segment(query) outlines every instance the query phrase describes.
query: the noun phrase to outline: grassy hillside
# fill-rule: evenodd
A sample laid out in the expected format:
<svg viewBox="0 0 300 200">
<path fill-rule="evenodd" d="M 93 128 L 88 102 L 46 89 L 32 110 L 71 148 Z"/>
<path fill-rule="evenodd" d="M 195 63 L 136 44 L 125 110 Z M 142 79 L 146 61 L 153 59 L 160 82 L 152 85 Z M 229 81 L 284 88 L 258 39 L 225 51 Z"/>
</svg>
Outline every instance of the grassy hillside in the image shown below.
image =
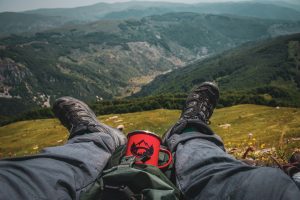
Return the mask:
<svg viewBox="0 0 300 200">
<path fill-rule="evenodd" d="M 222 137 L 228 150 L 232 150 L 234 148 L 238 148 L 235 155 L 240 156 L 248 146 L 255 146 L 256 152 L 249 156 L 266 159 L 266 155 L 271 154 L 284 158 L 289 155 L 292 151 L 300 150 L 300 109 L 292 108 L 280 108 L 252 105 L 240 105 L 216 110 L 211 120 L 212 129 Z M 48 119 L 46 120 L 38 120 L 18 122 L 0 128 L 0 156 L 5 157 L 26 155 L 33 154 L 45 147 L 58 145 L 62 145 L 67 140 L 67 130 L 58 123 L 57 119 Z M 180 113 L 178 110 L 165 110 L 162 109 L 158 110 L 125 114 L 113 115 L 107 115 L 99 117 L 101 121 L 114 127 L 120 124 L 125 125 L 125 131 L 128 132 L 139 129 L 149 130 L 161 135 L 176 121 Z M 253 138 L 249 138 L 249 133 L 253 134 Z"/>
<path fill-rule="evenodd" d="M 186 92 L 194 86 L 206 80 L 211 80 L 216 81 L 219 85 L 223 94 L 221 98 L 228 98 L 219 102 L 226 106 L 231 101 L 237 103 L 243 103 L 248 102 L 273 105 L 280 104 L 291 106 L 300 106 L 300 73 L 299 69 L 300 59 L 300 33 L 295 35 L 285 36 L 262 42 L 250 43 L 241 47 L 193 64 L 158 77 L 152 82 L 144 87 L 139 95 L 143 96 L 151 94 L 161 94 L 179 92 Z"/>
</svg>

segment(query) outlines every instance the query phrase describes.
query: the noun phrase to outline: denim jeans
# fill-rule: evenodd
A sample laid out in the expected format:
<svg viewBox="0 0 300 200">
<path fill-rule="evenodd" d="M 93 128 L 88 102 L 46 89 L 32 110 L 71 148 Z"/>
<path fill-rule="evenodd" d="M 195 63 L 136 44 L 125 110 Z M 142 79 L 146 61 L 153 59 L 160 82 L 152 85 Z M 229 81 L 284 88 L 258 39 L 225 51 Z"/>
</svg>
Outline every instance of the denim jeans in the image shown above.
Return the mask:
<svg viewBox="0 0 300 200">
<path fill-rule="evenodd" d="M 268 199 L 272 200 L 281 199 L 289 200 L 294 199 L 300 199 L 300 192 L 295 183 L 286 175 L 281 171 L 277 169 L 264 167 L 255 167 L 249 166 L 237 160 L 226 153 L 221 140 L 215 133 L 208 133 L 203 124 L 203 131 L 198 131 L 183 133 L 174 133 L 167 141 L 169 147 L 175 154 L 175 173 L 176 183 L 186 199 L 234 199 L 238 200 L 247 199 L 251 200 L 256 199 Z M 83 135 L 77 136 L 70 140 L 65 145 L 61 146 L 46 148 L 38 155 L 0 160 L 0 200 L 16 200 L 49 199 L 53 200 L 58 199 L 78 199 L 81 192 L 94 181 L 101 173 L 105 167 L 116 146 L 113 139 L 108 134 L 102 133 L 91 133 Z"/>
<path fill-rule="evenodd" d="M 292 177 L 299 189 L 300 189 L 300 172 L 297 173 L 292 176 Z"/>
<path fill-rule="evenodd" d="M 176 178 L 177 185 L 184 195 L 186 199 L 232 199 L 239 200 L 268 199 L 272 200 L 281 199 L 300 199 L 300 191 L 291 179 L 279 169 L 264 167 L 255 167 L 249 166 L 237 160 L 226 153 L 212 142 L 200 138 L 194 139 L 181 142 L 177 145 L 175 162 Z M 194 134 L 199 136 L 199 132 Z M 194 133 L 185 133 L 189 135 Z"/>
</svg>

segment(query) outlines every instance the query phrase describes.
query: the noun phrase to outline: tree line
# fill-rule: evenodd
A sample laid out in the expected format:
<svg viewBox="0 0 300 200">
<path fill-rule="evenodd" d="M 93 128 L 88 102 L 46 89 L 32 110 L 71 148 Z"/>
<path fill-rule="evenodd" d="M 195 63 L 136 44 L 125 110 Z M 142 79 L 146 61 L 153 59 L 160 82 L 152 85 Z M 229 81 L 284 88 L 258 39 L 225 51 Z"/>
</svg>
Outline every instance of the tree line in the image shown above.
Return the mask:
<svg viewBox="0 0 300 200">
<path fill-rule="evenodd" d="M 116 114 L 136 112 L 158 109 L 182 109 L 186 98 L 188 94 L 181 93 L 176 94 L 168 94 L 145 97 L 137 98 L 130 98 L 110 100 L 106 100 L 95 102 L 88 102 L 88 104 L 91 108 L 97 115 Z M 294 106 L 294 104 L 290 102 L 286 102 L 276 98 L 272 98 L 272 96 L 264 94 L 263 93 L 267 92 L 271 88 L 266 88 L 262 91 L 239 92 L 233 91 L 228 91 L 221 93 L 219 102 L 217 106 L 219 108 L 231 106 L 239 104 L 252 104 L 272 106 Z M 0 117 L 0 126 L 5 125 L 13 122 L 27 120 L 38 119 L 55 118 L 54 114 L 50 108 L 42 108 L 38 109 L 35 109 L 21 114 L 14 117 Z M 276 94 L 280 96 L 278 91 L 275 90 Z"/>
</svg>

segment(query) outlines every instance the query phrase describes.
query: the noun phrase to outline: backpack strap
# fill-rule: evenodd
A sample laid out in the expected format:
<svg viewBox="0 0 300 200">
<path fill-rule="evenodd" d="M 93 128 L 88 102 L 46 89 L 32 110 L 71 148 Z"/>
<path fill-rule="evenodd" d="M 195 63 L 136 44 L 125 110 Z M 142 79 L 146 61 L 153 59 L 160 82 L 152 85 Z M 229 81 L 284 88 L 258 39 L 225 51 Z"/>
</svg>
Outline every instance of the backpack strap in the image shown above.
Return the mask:
<svg viewBox="0 0 300 200">
<path fill-rule="evenodd" d="M 118 167 L 126 167 L 124 166 L 128 167 L 132 167 L 134 164 L 136 160 L 136 157 L 134 156 L 124 156 L 121 160 L 121 161 Z"/>
<path fill-rule="evenodd" d="M 105 169 L 109 169 L 119 165 L 122 159 L 125 155 L 126 151 L 126 145 L 120 145 L 120 146 L 116 148 L 116 149 L 110 158 L 105 168 Z"/>
<path fill-rule="evenodd" d="M 121 200 L 143 200 L 143 195 L 141 194 L 135 194 L 129 187 L 124 185 L 120 186 L 114 186 L 104 185 L 104 189 L 105 189 L 107 193 L 116 195 L 117 198 Z M 106 199 L 106 197 L 104 196 L 101 197 L 104 199 Z M 112 196 L 107 197 L 111 199 Z"/>
</svg>

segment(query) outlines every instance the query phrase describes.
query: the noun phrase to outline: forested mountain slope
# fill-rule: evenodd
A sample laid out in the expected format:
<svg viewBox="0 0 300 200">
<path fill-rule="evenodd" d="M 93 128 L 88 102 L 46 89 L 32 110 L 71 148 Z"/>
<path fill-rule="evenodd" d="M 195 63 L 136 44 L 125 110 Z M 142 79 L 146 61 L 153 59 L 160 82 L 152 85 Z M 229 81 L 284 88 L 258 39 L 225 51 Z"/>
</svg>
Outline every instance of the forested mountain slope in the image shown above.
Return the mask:
<svg viewBox="0 0 300 200">
<path fill-rule="evenodd" d="M 94 23 L 81 25 L 74 25 L 49 31 L 38 33 L 33 36 L 10 36 L 0 40 L 0 97 L 2 114 L 12 114 L 38 105 L 47 107 L 53 99 L 63 95 L 71 95 L 85 100 L 108 99 L 118 96 L 124 96 L 136 91 L 130 88 L 147 82 L 154 76 L 186 65 L 195 61 L 237 46 L 246 42 L 275 36 L 300 31 L 300 23 L 274 20 L 258 20 L 254 18 L 244 18 L 229 16 L 205 15 L 191 13 L 173 13 L 148 17 L 139 20 L 99 21 Z"/>
<path fill-rule="evenodd" d="M 239 48 L 227 52 L 220 55 L 209 58 L 181 69 L 175 70 L 168 74 L 159 76 L 152 82 L 144 87 L 138 95 L 144 96 L 145 95 L 167 93 L 186 92 L 194 86 L 206 80 L 216 81 L 219 85 L 224 97 L 228 96 L 227 101 L 249 102 L 252 98 L 253 103 L 261 103 L 273 105 L 278 105 L 280 104 L 292 106 L 300 106 L 300 34 L 296 34 L 289 36 L 282 37 L 262 42 L 254 43 L 250 43 Z M 230 102 L 223 101 L 225 105 Z"/>
</svg>

